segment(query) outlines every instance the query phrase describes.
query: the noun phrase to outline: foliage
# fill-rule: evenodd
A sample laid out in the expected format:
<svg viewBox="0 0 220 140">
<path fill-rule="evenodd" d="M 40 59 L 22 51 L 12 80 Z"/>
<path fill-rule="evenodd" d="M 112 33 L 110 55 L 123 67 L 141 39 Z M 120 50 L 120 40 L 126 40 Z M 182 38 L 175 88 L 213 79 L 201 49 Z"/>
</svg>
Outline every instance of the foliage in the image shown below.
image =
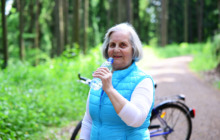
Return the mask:
<svg viewBox="0 0 220 140">
<path fill-rule="evenodd" d="M 87 77 L 92 78 L 91 73 L 99 66 L 102 59 L 101 55 L 98 53 L 100 51 L 99 46 L 91 50 L 90 55 L 84 56 L 80 54 L 80 55 L 70 58 L 64 55 L 59 58 L 47 60 L 44 64 L 40 64 L 36 68 L 27 63 L 18 62 L 4 70 L 0 71 L 0 126 L 0 139 L 30 139 L 31 135 L 42 132 L 47 127 L 58 126 L 68 121 L 72 121 L 81 118 L 84 113 L 87 95 L 89 88 L 87 85 L 83 85 L 77 82 L 77 75 L 79 72 Z"/>
<path fill-rule="evenodd" d="M 220 34 L 218 34 L 214 36 L 213 43 L 213 54 L 215 57 L 219 65 L 220 63 Z"/>
<path fill-rule="evenodd" d="M 191 64 L 190 62 L 190 67 L 195 71 L 199 72 L 200 71 L 206 71 L 214 69 L 217 65 L 217 62 L 212 54 L 212 48 L 213 46 L 211 42 L 208 42 L 204 44 L 200 44 L 202 45 L 198 47 L 198 50 L 194 50 L 192 53 L 194 55 L 194 59 Z"/>
</svg>

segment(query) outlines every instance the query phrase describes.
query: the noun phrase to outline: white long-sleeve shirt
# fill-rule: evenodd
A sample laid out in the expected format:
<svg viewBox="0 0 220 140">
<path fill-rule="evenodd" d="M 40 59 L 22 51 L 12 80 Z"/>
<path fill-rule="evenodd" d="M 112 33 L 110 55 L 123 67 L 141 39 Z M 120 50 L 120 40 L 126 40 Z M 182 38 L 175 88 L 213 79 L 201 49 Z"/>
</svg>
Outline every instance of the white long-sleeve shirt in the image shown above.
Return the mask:
<svg viewBox="0 0 220 140">
<path fill-rule="evenodd" d="M 119 116 L 128 126 L 137 127 L 141 126 L 144 122 L 148 114 L 152 104 L 153 100 L 153 84 L 151 79 L 149 78 L 145 78 L 147 79 L 142 80 L 136 87 L 131 96 L 131 98 L 130 102 L 126 103 L 119 113 Z M 90 138 L 90 133 L 92 124 L 92 120 L 90 115 L 89 112 L 89 96 L 87 100 L 86 110 L 82 123 L 80 138 L 81 139 L 85 140 L 89 140 Z"/>
</svg>

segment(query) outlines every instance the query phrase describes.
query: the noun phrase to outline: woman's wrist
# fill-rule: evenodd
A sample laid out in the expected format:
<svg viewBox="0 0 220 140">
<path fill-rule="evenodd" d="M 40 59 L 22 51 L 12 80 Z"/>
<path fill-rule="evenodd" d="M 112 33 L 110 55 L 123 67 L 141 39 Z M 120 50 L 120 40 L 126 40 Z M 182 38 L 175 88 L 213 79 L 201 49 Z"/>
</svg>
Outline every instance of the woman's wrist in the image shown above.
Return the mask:
<svg viewBox="0 0 220 140">
<path fill-rule="evenodd" d="M 113 90 L 115 90 L 112 86 L 104 90 L 106 93 L 107 94 L 111 94 L 111 93 L 115 91 Z"/>
</svg>

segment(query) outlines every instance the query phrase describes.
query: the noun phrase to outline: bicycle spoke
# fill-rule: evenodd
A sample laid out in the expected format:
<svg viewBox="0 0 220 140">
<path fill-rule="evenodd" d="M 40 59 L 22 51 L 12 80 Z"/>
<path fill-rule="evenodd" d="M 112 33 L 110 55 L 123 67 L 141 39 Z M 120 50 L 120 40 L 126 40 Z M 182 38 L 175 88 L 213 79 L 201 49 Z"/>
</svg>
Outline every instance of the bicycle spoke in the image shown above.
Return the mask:
<svg viewBox="0 0 220 140">
<path fill-rule="evenodd" d="M 178 105 L 171 105 L 173 104 L 162 107 L 161 108 L 158 112 L 157 117 L 154 119 L 153 119 L 151 123 L 154 125 L 159 125 L 162 131 L 157 132 L 157 134 L 161 135 L 163 135 L 158 137 L 165 139 L 164 140 L 170 139 L 168 140 L 177 140 L 175 139 L 181 140 L 185 140 L 190 136 L 191 132 L 191 121 L 185 110 Z M 154 140 L 155 140 L 154 136 L 153 139 Z M 157 130 L 159 130 L 158 128 Z"/>
</svg>

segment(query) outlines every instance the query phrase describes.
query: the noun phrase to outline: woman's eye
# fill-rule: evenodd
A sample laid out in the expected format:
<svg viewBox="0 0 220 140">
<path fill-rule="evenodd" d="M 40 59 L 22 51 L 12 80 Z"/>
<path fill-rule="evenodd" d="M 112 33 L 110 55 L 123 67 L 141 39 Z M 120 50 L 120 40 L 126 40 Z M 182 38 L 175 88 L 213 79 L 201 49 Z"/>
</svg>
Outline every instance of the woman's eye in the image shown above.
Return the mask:
<svg viewBox="0 0 220 140">
<path fill-rule="evenodd" d="M 127 46 L 126 45 L 125 43 L 121 43 L 120 46 L 121 47 L 123 48 Z"/>
<path fill-rule="evenodd" d="M 115 44 L 113 43 L 109 45 L 111 48 L 115 47 Z"/>
</svg>

